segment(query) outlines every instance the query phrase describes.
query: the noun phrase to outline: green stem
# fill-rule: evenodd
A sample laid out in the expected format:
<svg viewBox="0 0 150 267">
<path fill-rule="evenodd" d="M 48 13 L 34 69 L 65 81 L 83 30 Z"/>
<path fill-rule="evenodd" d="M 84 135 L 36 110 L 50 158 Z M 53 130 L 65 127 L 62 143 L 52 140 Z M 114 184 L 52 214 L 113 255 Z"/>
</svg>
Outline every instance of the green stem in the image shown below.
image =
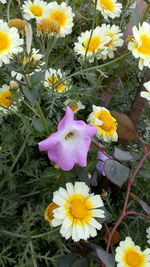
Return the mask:
<svg viewBox="0 0 150 267">
<path fill-rule="evenodd" d="M 147 7 L 144 14 L 141 19 L 140 22 L 141 26 L 142 25 L 146 18 L 150 10 L 150 2 L 147 6 Z"/>
<path fill-rule="evenodd" d="M 87 54 L 91 40 L 93 33 L 95 25 L 96 19 L 96 12 L 97 0 L 96 0 L 94 6 L 94 11 L 92 25 L 92 29 L 90 34 L 90 38 L 89 38 L 85 53 L 85 61 L 86 63 Z"/>
<path fill-rule="evenodd" d="M 46 120 L 40 106 L 38 102 L 37 101 L 35 105 L 37 109 L 41 120 L 46 133 L 47 133 L 48 137 L 50 135 L 49 128 L 48 128 Z"/>
<path fill-rule="evenodd" d="M 31 241 L 29 242 L 30 246 L 31 254 L 33 265 L 34 267 L 38 267 L 38 265 L 37 264 L 34 256 L 35 254 L 32 242 Z"/>
<path fill-rule="evenodd" d="M 57 86 L 62 83 L 71 78 L 78 75 L 82 75 L 83 73 L 98 69 L 101 69 L 107 66 L 109 66 L 116 63 L 126 57 L 130 55 L 131 53 L 132 52 L 128 52 L 119 57 L 115 59 L 101 65 L 97 65 L 89 68 L 83 69 L 72 74 L 63 79 L 57 83 L 56 82 L 56 86 Z"/>
<path fill-rule="evenodd" d="M 7 8 L 7 21 L 11 20 L 10 19 L 10 9 L 11 1 L 13 0 L 9 0 Z"/>
<path fill-rule="evenodd" d="M 30 78 L 29 80 L 29 75 L 28 74 L 24 74 L 24 78 L 27 86 L 28 86 L 28 87 L 30 90 L 32 86 L 31 85 Z"/>
<path fill-rule="evenodd" d="M 34 113 L 37 117 L 40 117 L 40 115 L 36 112 L 34 108 L 28 104 L 25 100 L 21 101 Z"/>
<path fill-rule="evenodd" d="M 9 172 L 10 174 L 13 170 L 20 157 L 24 150 L 27 142 L 27 138 L 26 138 L 23 143 L 14 161 L 10 168 Z"/>
</svg>

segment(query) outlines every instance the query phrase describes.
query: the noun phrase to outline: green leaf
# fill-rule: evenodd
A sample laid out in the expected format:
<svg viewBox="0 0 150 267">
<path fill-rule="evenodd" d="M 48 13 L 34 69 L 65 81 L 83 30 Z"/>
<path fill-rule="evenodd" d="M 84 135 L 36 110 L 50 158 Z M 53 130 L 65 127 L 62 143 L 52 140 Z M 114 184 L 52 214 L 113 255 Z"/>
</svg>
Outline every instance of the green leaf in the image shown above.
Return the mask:
<svg viewBox="0 0 150 267">
<path fill-rule="evenodd" d="M 102 249 L 101 248 L 97 248 L 96 251 L 99 258 L 107 267 L 114 267 L 115 265 L 115 259 L 113 255 L 109 253 L 108 253 Z"/>
<path fill-rule="evenodd" d="M 72 267 L 88 267 L 88 262 L 87 258 L 83 258 L 81 259 L 80 259 L 73 263 L 74 264 L 70 266 Z"/>
<path fill-rule="evenodd" d="M 36 130 L 41 133 L 44 133 L 45 130 L 41 121 L 39 118 L 36 118 L 32 120 L 33 125 Z"/>
<path fill-rule="evenodd" d="M 60 261 L 59 263 L 59 267 L 72 267 L 74 262 L 78 259 L 72 254 L 66 254 L 68 255 L 63 256 Z"/>
<path fill-rule="evenodd" d="M 114 160 L 109 160 L 109 159 L 105 161 L 104 166 L 104 170 L 108 179 L 112 182 L 120 187 L 126 182 L 129 176 L 129 169 L 118 162 Z"/>
<path fill-rule="evenodd" d="M 40 88 L 38 87 L 40 86 L 36 86 L 35 88 L 30 89 L 24 86 L 22 86 L 22 89 L 25 96 L 30 102 L 33 106 L 34 105 L 38 97 Z"/>
<path fill-rule="evenodd" d="M 122 150 L 116 147 L 115 148 L 114 157 L 119 160 L 122 161 L 120 160 L 125 161 L 129 161 L 133 159 L 133 157 L 130 153 L 126 151 L 122 151 Z"/>
<path fill-rule="evenodd" d="M 138 196 L 133 193 L 130 193 L 130 194 L 134 200 L 136 200 L 141 206 L 145 212 L 149 215 L 150 215 L 150 208 L 148 204 L 144 201 L 139 198 Z"/>
</svg>

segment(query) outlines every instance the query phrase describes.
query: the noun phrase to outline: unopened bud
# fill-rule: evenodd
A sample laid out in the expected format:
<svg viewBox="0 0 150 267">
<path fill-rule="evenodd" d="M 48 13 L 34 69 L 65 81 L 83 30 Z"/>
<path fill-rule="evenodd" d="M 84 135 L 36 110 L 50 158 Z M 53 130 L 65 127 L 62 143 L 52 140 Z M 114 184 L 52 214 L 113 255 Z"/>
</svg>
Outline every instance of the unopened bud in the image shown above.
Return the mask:
<svg viewBox="0 0 150 267">
<path fill-rule="evenodd" d="M 10 88 L 10 89 L 15 90 L 17 90 L 19 87 L 19 83 L 13 80 L 12 81 L 11 80 L 9 84 Z"/>
</svg>

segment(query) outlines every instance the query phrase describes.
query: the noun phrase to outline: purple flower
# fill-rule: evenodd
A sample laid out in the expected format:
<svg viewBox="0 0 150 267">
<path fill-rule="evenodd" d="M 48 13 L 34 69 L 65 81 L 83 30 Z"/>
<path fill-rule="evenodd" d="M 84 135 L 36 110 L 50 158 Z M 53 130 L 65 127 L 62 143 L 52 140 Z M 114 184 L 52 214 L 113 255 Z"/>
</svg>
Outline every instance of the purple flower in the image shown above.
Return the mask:
<svg viewBox="0 0 150 267">
<path fill-rule="evenodd" d="M 102 152 L 98 152 L 97 156 L 98 154 L 98 159 L 100 159 L 100 160 L 97 164 L 96 166 L 99 172 L 104 176 L 106 176 L 104 169 L 104 164 L 107 159 L 113 159 L 109 156 L 106 156 L 108 155 Z"/>
<path fill-rule="evenodd" d="M 63 170 L 71 170 L 74 166 L 76 163 L 83 167 L 87 166 L 87 155 L 91 142 L 91 137 L 96 134 L 97 130 L 97 128 L 86 124 L 84 121 L 75 121 L 73 117 L 73 113 L 70 107 L 67 107 L 65 116 L 61 120 L 58 125 L 58 131 L 49 136 L 49 137 L 41 142 L 38 143 L 40 152 L 41 151 L 48 151 L 48 155 L 49 159 L 53 161 Z"/>
</svg>

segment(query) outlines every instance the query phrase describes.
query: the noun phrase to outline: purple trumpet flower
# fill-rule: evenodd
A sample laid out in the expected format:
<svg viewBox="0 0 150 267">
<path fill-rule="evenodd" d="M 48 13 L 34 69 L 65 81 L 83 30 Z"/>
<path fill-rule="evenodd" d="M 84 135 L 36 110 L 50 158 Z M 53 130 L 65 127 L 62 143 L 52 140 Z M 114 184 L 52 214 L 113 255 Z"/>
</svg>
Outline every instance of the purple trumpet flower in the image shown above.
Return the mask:
<svg viewBox="0 0 150 267">
<path fill-rule="evenodd" d="M 97 163 L 96 167 L 100 173 L 104 176 L 106 176 L 104 169 L 104 165 L 106 160 L 111 159 L 112 159 L 110 156 L 104 153 L 99 151 L 97 154 L 98 155 L 98 159 L 99 159 L 101 160 Z"/>
<path fill-rule="evenodd" d="M 74 115 L 70 107 L 67 107 L 65 116 L 61 120 L 58 125 L 58 131 L 52 134 L 44 140 L 38 143 L 40 151 L 48 151 L 48 155 L 49 159 L 53 161 L 63 170 L 68 171 L 73 168 L 76 163 L 83 167 L 87 166 L 87 155 L 91 142 L 91 137 L 96 134 L 97 128 L 93 126 L 88 125 L 83 121 L 78 121 L 73 118 Z"/>
</svg>

